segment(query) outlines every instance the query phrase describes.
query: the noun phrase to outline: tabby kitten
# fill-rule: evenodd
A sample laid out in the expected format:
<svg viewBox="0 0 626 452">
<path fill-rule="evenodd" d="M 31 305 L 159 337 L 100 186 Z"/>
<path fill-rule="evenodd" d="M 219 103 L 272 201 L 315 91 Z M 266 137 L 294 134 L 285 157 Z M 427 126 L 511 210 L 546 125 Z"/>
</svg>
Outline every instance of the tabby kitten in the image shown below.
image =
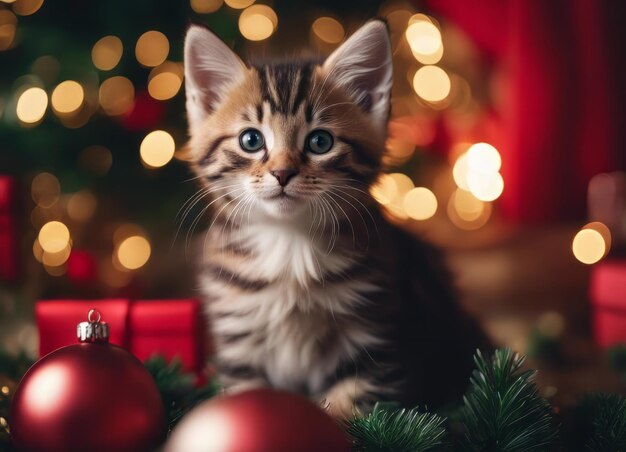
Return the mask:
<svg viewBox="0 0 626 452">
<path fill-rule="evenodd" d="M 222 384 L 230 391 L 267 386 L 303 393 L 327 404 L 331 412 L 343 416 L 378 399 L 391 399 L 410 406 L 421 402 L 436 406 L 457 398 L 467 382 L 472 352 L 479 343 L 473 326 L 456 305 L 450 284 L 435 252 L 384 221 L 367 189 L 380 173 L 388 119 L 392 78 L 391 47 L 385 22 L 374 20 L 364 25 L 323 62 L 305 60 L 247 65 L 207 28 L 191 26 L 185 40 L 185 74 L 192 168 L 203 186 L 198 196 L 204 196 L 213 214 L 202 248 L 201 281 L 216 351 L 216 363 Z"/>
</svg>

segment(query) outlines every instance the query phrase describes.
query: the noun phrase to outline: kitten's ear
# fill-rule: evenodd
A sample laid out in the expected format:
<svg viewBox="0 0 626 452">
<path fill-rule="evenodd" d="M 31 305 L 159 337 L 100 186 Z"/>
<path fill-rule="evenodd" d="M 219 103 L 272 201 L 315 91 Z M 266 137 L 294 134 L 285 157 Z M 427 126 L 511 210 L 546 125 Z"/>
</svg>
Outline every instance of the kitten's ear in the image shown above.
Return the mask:
<svg viewBox="0 0 626 452">
<path fill-rule="evenodd" d="M 231 84 L 241 81 L 245 74 L 246 66 L 238 56 L 218 37 L 210 31 L 202 26 L 192 25 L 186 33 L 184 54 L 185 62 L 185 75 L 186 103 L 189 125 L 191 130 L 198 126 L 202 121 L 214 108 L 226 88 Z"/>
<path fill-rule="evenodd" d="M 388 118 L 392 80 L 392 54 L 388 30 L 385 22 L 378 20 L 374 20 L 365 24 L 327 58 L 323 67 L 330 78 L 340 85 L 345 86 L 359 105 L 370 114 L 373 120 L 385 131 Z"/>
</svg>

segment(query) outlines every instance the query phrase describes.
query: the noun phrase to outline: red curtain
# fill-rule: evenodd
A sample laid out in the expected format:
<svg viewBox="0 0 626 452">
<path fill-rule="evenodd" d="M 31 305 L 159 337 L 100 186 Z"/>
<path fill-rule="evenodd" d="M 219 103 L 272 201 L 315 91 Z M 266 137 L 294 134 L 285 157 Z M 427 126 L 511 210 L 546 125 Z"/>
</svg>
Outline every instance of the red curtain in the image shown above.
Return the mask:
<svg viewBox="0 0 626 452">
<path fill-rule="evenodd" d="M 506 75 L 507 102 L 502 112 L 502 150 L 505 187 L 501 204 L 504 212 L 511 221 L 522 223 L 537 223 L 581 218 L 585 215 L 587 183 L 597 173 L 626 169 L 626 82 L 625 76 L 626 56 L 626 2 L 606 0 L 451 0 L 431 0 L 427 3 L 434 11 L 459 25 L 495 64 L 503 65 Z"/>
</svg>

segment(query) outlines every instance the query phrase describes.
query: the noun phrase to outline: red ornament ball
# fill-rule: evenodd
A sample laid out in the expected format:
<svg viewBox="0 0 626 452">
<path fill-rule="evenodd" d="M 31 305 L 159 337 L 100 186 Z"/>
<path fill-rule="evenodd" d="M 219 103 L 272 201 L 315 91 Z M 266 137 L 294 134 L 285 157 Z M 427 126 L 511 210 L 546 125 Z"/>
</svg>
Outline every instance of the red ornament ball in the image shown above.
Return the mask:
<svg viewBox="0 0 626 452">
<path fill-rule="evenodd" d="M 315 404 L 300 396 L 285 392 L 268 389 L 257 389 L 229 396 L 220 397 L 204 402 L 189 413 L 174 430 L 165 447 L 165 452 L 267 452 L 288 451 L 309 452 L 330 451 L 334 452 L 349 451 L 350 445 L 347 437 L 336 421 Z"/>
<path fill-rule="evenodd" d="M 129 452 L 152 451 L 165 437 L 165 416 L 159 392 L 154 381 L 141 362 L 120 347 L 104 342 L 74 344 L 61 348 L 47 355 L 32 366 L 22 379 L 14 395 L 11 410 L 11 433 L 15 446 L 22 451 L 55 452 L 76 450 Z"/>
</svg>

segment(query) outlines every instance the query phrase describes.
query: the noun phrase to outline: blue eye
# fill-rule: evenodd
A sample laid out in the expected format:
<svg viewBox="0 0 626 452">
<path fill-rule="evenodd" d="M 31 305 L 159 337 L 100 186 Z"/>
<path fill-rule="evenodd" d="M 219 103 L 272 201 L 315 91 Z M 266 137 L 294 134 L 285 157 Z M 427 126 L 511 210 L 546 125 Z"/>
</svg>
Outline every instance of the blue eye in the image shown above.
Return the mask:
<svg viewBox="0 0 626 452">
<path fill-rule="evenodd" d="M 255 129 L 245 129 L 241 134 L 239 138 L 241 149 L 247 152 L 256 152 L 264 147 L 265 143 L 263 135 L 259 130 Z"/>
<path fill-rule="evenodd" d="M 332 135 L 328 132 L 324 130 L 313 130 L 308 136 L 306 140 L 306 149 L 316 154 L 323 154 L 329 151 L 332 147 L 334 142 Z"/>
</svg>

